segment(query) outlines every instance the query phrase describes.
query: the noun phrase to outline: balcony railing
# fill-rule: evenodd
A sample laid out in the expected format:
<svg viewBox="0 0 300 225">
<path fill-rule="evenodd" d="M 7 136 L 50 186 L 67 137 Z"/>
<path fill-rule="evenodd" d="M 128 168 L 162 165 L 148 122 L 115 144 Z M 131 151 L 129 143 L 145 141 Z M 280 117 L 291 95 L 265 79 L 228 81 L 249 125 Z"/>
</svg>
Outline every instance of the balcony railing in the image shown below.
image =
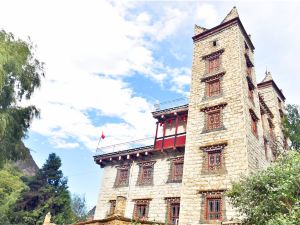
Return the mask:
<svg viewBox="0 0 300 225">
<path fill-rule="evenodd" d="M 96 150 L 95 156 L 96 155 L 101 155 L 109 153 L 117 152 L 127 150 L 141 148 L 143 148 L 147 146 L 153 146 L 154 138 L 155 137 L 149 137 L 147 138 L 139 139 L 131 141 L 121 143 L 99 147 Z"/>
<path fill-rule="evenodd" d="M 184 97 L 176 99 L 175 99 L 168 101 L 161 102 L 154 105 L 154 112 L 162 110 L 171 108 L 183 105 L 188 104 L 189 100 L 188 97 Z"/>
</svg>

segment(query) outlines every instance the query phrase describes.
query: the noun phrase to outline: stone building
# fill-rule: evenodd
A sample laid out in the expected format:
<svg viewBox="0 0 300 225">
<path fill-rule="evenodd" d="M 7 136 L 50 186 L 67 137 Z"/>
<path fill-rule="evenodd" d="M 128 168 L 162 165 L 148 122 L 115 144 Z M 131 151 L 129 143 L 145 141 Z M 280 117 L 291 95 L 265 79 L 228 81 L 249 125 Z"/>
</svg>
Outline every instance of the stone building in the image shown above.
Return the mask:
<svg viewBox="0 0 300 225">
<path fill-rule="evenodd" d="M 266 72 L 266 76 L 260 84 L 256 80 L 254 61 L 254 46 L 239 17 L 235 6 L 218 26 L 208 29 L 196 25 L 193 40 L 194 45 L 190 95 L 188 104 L 180 105 L 164 109 L 159 109 L 152 113 L 156 121 L 156 131 L 153 145 L 131 148 L 127 146 L 119 151 L 99 154 L 94 157 L 95 162 L 103 168 L 103 179 L 94 219 L 104 219 L 116 214 L 129 218 L 181 225 L 204 224 L 233 224 L 239 221 L 238 213 L 233 209 L 224 195 L 224 191 L 230 187 L 232 181 L 237 181 L 241 176 L 268 166 L 276 157 L 278 151 L 283 151 L 287 146 L 282 130 L 281 121 L 284 111 L 284 105 L 285 97 L 272 78 L 270 72 Z"/>
</svg>

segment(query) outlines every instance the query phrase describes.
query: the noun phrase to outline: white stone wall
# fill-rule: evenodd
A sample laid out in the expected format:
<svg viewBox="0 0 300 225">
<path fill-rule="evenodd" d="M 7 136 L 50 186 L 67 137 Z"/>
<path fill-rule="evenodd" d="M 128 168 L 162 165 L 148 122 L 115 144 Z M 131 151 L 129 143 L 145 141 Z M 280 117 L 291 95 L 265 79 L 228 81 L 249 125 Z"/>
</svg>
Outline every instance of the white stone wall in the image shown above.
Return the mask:
<svg viewBox="0 0 300 225">
<path fill-rule="evenodd" d="M 114 184 L 117 173 L 115 165 L 103 167 L 103 178 L 96 208 L 95 219 L 102 219 L 106 217 L 109 212 L 110 205 L 109 200 L 115 200 L 117 196 L 123 196 L 127 198 L 125 213 L 125 217 L 132 218 L 134 209 L 134 202 L 131 200 L 138 199 L 146 199 L 151 198 L 149 210 L 149 220 L 161 222 L 165 222 L 166 218 L 166 204 L 165 197 L 180 197 L 181 183 L 167 183 L 170 170 L 170 159 L 179 153 L 172 150 L 173 154 L 169 153 L 165 154 L 161 153 L 157 156 L 147 157 L 144 161 L 156 160 L 154 167 L 153 186 L 136 186 L 139 170 L 138 161 L 133 161 L 130 171 L 129 187 L 114 188 Z"/>
</svg>

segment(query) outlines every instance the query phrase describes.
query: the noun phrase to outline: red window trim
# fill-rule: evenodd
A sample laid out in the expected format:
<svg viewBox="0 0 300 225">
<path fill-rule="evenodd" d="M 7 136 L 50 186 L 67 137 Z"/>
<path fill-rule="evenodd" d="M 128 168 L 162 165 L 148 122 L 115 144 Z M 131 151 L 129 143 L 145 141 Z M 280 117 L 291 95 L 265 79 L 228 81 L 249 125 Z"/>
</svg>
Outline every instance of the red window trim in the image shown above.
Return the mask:
<svg viewBox="0 0 300 225">
<path fill-rule="evenodd" d="M 213 57 L 212 57 L 208 59 L 208 73 L 211 73 L 215 71 L 219 70 L 220 66 L 220 56 L 218 55 Z"/>
<path fill-rule="evenodd" d="M 218 150 L 214 151 L 209 151 L 207 152 L 208 156 L 207 154 L 208 160 L 208 170 L 214 170 L 221 169 L 222 167 L 222 154 L 221 150 Z M 214 161 L 212 165 L 211 164 L 211 159 L 210 161 L 212 154 L 214 157 Z M 219 162 L 217 165 L 216 161 L 217 157 L 215 156 L 219 155 Z"/>
<path fill-rule="evenodd" d="M 150 199 L 140 199 L 136 200 L 133 201 L 135 201 L 134 210 L 134 217 L 137 221 L 138 220 L 144 221 L 148 219 L 149 207 L 150 203 Z M 144 207 L 144 214 L 145 214 L 142 218 L 139 214 L 138 216 L 138 211 L 139 207 Z"/>
<path fill-rule="evenodd" d="M 207 96 L 210 97 L 216 96 L 220 94 L 221 92 L 221 84 L 220 79 L 213 79 L 215 80 L 208 81 L 206 82 L 207 86 Z"/>
<path fill-rule="evenodd" d="M 210 221 L 221 220 L 222 220 L 222 197 L 218 195 L 213 195 L 211 196 L 207 196 L 206 199 L 206 219 Z M 209 209 L 209 202 L 211 201 L 218 201 L 219 203 L 219 211 L 217 212 L 210 212 Z M 219 215 L 219 218 L 210 218 L 210 215 Z"/>
<path fill-rule="evenodd" d="M 179 206 L 177 211 L 178 215 L 176 216 L 177 218 L 177 223 L 179 219 L 180 205 L 180 199 L 179 197 L 175 197 L 173 198 L 166 198 L 167 206 L 167 214 L 168 224 L 176 224 L 172 222 L 174 221 L 173 220 L 174 216 L 172 216 L 172 205 L 176 205 Z"/>
<path fill-rule="evenodd" d="M 221 120 L 222 119 L 221 116 L 222 116 L 221 114 L 221 110 L 212 110 L 214 111 L 210 111 L 205 114 L 207 114 L 206 129 L 209 130 L 214 130 L 220 128 L 222 123 Z M 211 121 L 211 117 L 213 116 L 214 116 L 218 115 L 218 119 L 217 121 L 215 117 L 213 118 L 214 122 L 212 124 Z"/>
</svg>

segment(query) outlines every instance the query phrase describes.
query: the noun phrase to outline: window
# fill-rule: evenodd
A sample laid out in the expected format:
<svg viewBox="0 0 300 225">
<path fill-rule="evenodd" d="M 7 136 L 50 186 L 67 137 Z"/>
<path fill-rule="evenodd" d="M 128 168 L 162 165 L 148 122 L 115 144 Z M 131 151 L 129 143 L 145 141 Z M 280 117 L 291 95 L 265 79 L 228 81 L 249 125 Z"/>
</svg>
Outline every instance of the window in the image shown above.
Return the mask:
<svg viewBox="0 0 300 225">
<path fill-rule="evenodd" d="M 170 206 L 170 214 L 169 223 L 172 224 L 176 224 L 176 225 L 178 224 L 179 216 L 180 207 L 180 203 L 171 203 Z"/>
<path fill-rule="evenodd" d="M 109 213 L 110 215 L 114 214 L 116 205 L 116 200 L 111 200 L 109 201 L 110 205 L 110 209 Z"/>
<path fill-rule="evenodd" d="M 142 200 L 135 200 L 134 214 L 134 218 L 137 220 L 147 220 L 148 217 L 149 205 L 150 200 L 149 199 L 146 199 Z"/>
<path fill-rule="evenodd" d="M 208 168 L 209 170 L 213 170 L 220 169 L 221 167 L 221 157 L 222 159 L 221 151 L 215 151 L 211 152 L 208 152 Z"/>
<path fill-rule="evenodd" d="M 215 96 L 220 94 L 220 79 L 218 79 L 211 81 L 207 82 L 207 95 L 208 97 Z"/>
<path fill-rule="evenodd" d="M 222 202 L 221 197 L 217 197 L 219 198 L 208 198 L 207 201 L 207 220 L 220 220 L 222 218 L 222 214 L 221 210 L 222 206 Z"/>
<path fill-rule="evenodd" d="M 147 162 L 139 163 L 140 168 L 138 181 L 138 185 L 152 185 L 153 181 L 153 176 L 154 164 L 155 162 L 153 161 L 151 162 Z"/>
<path fill-rule="evenodd" d="M 217 40 L 214 40 L 212 43 L 212 44 L 215 48 L 217 45 Z"/>
<path fill-rule="evenodd" d="M 213 130 L 221 127 L 221 122 L 220 117 L 221 115 L 220 110 L 216 110 L 218 111 L 208 112 L 207 115 L 207 130 Z"/>
<path fill-rule="evenodd" d="M 117 172 L 117 176 L 115 182 L 115 187 L 123 187 L 128 186 L 129 180 L 129 166 L 120 166 L 122 167 L 118 168 Z"/>
<path fill-rule="evenodd" d="M 219 56 L 215 56 L 209 59 L 208 60 L 208 71 L 209 73 L 219 70 L 220 64 L 220 60 Z"/>
<path fill-rule="evenodd" d="M 257 123 L 258 119 L 258 118 L 255 113 L 252 109 L 249 109 L 250 114 L 251 118 L 251 129 L 253 134 L 257 137 L 258 137 Z"/>
<path fill-rule="evenodd" d="M 254 101 L 253 92 L 254 92 L 252 88 L 251 90 L 249 86 L 248 93 L 248 95 L 249 99 L 253 102 Z"/>
<path fill-rule="evenodd" d="M 252 77 L 252 68 L 251 67 L 247 67 L 246 72 L 248 77 L 249 76 L 251 79 Z"/>
<path fill-rule="evenodd" d="M 168 224 L 175 224 L 177 225 L 179 220 L 180 204 L 180 198 L 178 197 L 174 197 L 176 198 L 166 198 L 167 204 L 167 220 Z"/>
<path fill-rule="evenodd" d="M 268 144 L 266 139 L 264 139 L 264 148 L 265 154 L 265 158 L 268 162 Z"/>
<path fill-rule="evenodd" d="M 257 135 L 257 120 L 256 122 L 255 118 L 251 117 L 252 134 L 253 133 L 256 137 Z"/>
</svg>

